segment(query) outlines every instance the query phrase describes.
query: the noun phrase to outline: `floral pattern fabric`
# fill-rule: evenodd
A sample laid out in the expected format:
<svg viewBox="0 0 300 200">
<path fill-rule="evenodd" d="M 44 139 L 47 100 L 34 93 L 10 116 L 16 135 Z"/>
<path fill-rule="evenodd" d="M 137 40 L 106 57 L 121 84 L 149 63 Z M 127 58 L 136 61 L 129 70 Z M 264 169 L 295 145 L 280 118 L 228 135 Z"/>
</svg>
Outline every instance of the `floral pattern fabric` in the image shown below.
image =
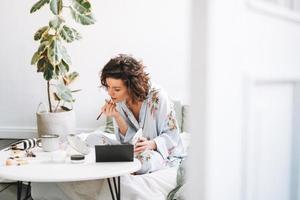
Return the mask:
<svg viewBox="0 0 300 200">
<path fill-rule="evenodd" d="M 149 93 L 146 100 L 142 103 L 138 121 L 131 112 L 124 102 L 117 103 L 117 109 L 128 124 L 128 129 L 124 137 L 120 132 L 117 124 L 114 119 L 114 129 L 117 139 L 122 143 L 130 143 L 130 142 L 138 129 L 142 128 L 144 137 L 155 141 L 157 148 L 155 151 L 147 150 L 136 156 L 141 162 L 143 166 L 139 173 L 148 173 L 169 166 L 173 165 L 177 158 L 182 156 L 183 152 L 183 147 L 179 132 L 178 125 L 175 114 L 173 103 L 162 89 L 152 88 Z"/>
</svg>

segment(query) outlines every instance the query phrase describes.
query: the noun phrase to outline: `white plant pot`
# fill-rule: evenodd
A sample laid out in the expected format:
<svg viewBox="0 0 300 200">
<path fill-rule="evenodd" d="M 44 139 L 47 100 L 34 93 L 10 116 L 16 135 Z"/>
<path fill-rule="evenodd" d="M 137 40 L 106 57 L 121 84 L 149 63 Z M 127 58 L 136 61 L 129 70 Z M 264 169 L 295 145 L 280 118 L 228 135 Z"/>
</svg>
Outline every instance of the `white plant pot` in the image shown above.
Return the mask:
<svg viewBox="0 0 300 200">
<path fill-rule="evenodd" d="M 73 110 L 69 111 L 63 111 L 52 113 L 45 111 L 40 111 L 38 110 L 36 114 L 37 118 L 37 124 L 38 136 L 41 137 L 42 135 L 49 134 L 57 134 L 60 136 L 60 140 L 65 140 L 67 135 L 70 134 L 76 134 L 76 126 L 75 113 Z"/>
</svg>

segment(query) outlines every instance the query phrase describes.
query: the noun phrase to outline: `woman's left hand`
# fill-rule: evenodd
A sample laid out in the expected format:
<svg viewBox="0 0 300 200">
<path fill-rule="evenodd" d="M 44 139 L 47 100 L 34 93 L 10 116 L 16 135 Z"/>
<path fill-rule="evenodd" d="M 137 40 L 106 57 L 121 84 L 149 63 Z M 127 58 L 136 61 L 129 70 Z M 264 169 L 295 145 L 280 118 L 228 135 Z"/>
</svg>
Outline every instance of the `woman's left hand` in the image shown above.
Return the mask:
<svg viewBox="0 0 300 200">
<path fill-rule="evenodd" d="M 156 149 L 156 145 L 155 141 L 151 140 L 148 140 L 148 139 L 144 137 L 140 137 L 138 141 L 135 145 L 135 147 L 134 152 L 136 153 L 140 153 L 148 149 L 150 150 L 154 150 Z"/>
</svg>

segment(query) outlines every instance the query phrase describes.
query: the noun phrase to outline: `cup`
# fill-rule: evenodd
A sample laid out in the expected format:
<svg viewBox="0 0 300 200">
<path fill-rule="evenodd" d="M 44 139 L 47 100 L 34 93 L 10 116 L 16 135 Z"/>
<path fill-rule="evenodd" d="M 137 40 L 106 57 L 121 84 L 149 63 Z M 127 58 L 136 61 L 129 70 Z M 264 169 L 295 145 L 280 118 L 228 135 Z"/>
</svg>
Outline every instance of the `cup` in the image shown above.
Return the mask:
<svg viewBox="0 0 300 200">
<path fill-rule="evenodd" d="M 55 134 L 45 134 L 40 137 L 41 146 L 43 150 L 47 152 L 51 152 L 59 149 L 59 135 Z"/>
</svg>

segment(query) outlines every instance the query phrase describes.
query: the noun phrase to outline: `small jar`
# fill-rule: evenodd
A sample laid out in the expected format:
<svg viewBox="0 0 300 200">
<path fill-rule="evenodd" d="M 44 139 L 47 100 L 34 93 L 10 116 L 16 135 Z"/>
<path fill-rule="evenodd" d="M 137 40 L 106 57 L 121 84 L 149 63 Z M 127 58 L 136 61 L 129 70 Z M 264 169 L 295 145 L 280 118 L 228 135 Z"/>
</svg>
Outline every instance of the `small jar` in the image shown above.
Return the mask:
<svg viewBox="0 0 300 200">
<path fill-rule="evenodd" d="M 71 155 L 70 159 L 71 161 L 71 163 L 84 163 L 85 157 L 84 155 L 76 154 L 75 155 Z"/>
</svg>

